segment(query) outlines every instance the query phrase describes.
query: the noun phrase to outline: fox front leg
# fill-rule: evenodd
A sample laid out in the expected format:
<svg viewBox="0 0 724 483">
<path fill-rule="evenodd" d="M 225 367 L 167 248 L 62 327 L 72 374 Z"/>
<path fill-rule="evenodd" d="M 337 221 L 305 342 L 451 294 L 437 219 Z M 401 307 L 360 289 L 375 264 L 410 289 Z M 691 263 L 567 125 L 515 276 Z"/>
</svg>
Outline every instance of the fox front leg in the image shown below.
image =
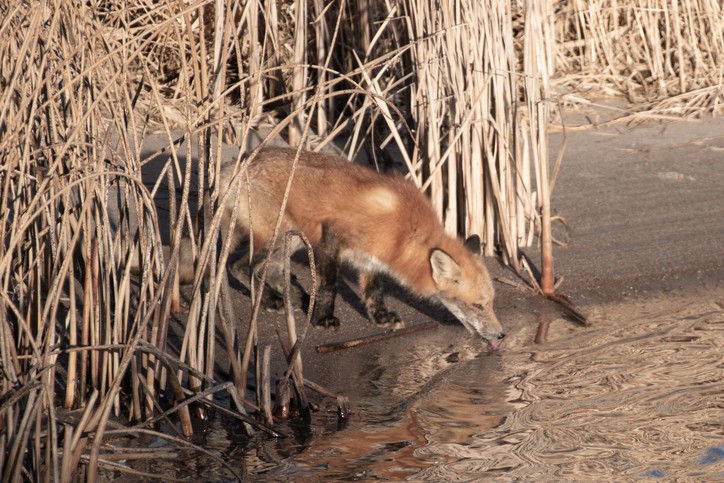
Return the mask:
<svg viewBox="0 0 724 483">
<path fill-rule="evenodd" d="M 397 329 L 403 328 L 404 324 L 396 313 L 386 308 L 383 296 L 383 285 L 382 278 L 379 274 L 365 273 L 360 273 L 360 286 L 363 294 L 363 298 L 368 317 L 370 321 L 381 327 Z"/>
</svg>

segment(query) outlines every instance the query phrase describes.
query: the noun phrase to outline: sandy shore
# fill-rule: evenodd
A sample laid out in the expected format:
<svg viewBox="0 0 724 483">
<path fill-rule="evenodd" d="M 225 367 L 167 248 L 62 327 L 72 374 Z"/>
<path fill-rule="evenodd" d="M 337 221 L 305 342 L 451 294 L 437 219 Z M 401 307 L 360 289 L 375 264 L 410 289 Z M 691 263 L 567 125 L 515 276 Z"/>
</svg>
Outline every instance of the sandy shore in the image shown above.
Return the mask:
<svg viewBox="0 0 724 483">
<path fill-rule="evenodd" d="M 610 128 L 569 134 L 562 170 L 553 197 L 553 209 L 568 220 L 572 229 L 570 247 L 556 251 L 556 273 L 566 279 L 563 290 L 581 298 L 581 303 L 596 297 L 612 301 L 664 293 L 683 294 L 701 289 L 721 287 L 724 282 L 724 138 L 724 119 L 706 119 L 701 121 L 652 124 L 632 129 Z M 560 143 L 562 135 L 553 135 L 552 144 Z"/>
</svg>

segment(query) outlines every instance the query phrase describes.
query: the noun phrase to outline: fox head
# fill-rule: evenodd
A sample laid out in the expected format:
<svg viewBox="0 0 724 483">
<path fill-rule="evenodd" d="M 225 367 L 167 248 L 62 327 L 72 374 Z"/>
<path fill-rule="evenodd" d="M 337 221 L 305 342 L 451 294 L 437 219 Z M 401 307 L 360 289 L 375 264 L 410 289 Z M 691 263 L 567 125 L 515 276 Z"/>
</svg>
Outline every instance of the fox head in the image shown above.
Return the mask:
<svg viewBox="0 0 724 483">
<path fill-rule="evenodd" d="M 505 335 L 503 330 L 493 310 L 494 291 L 490 277 L 480 255 L 479 237 L 471 237 L 460 250 L 456 250 L 455 257 L 439 248 L 433 249 L 430 254 L 430 262 L 433 280 L 438 290 L 438 297 L 441 302 L 470 332 L 478 335 L 486 340 L 491 350 L 497 349 Z"/>
</svg>

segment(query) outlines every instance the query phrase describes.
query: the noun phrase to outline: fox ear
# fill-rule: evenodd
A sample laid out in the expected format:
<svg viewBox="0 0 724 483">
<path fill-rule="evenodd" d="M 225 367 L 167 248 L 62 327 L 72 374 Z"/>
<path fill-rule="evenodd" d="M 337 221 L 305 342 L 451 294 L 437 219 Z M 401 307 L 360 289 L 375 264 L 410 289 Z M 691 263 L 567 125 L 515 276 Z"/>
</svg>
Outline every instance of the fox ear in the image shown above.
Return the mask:
<svg viewBox="0 0 724 483">
<path fill-rule="evenodd" d="M 477 234 L 473 234 L 465 240 L 464 245 L 469 251 L 476 255 L 481 255 L 481 242 L 480 238 Z"/>
<path fill-rule="evenodd" d="M 432 272 L 432 276 L 435 283 L 439 288 L 444 288 L 453 283 L 457 283 L 461 275 L 461 271 L 459 266 L 451 256 L 439 249 L 434 249 L 430 256 L 430 260 Z"/>
</svg>

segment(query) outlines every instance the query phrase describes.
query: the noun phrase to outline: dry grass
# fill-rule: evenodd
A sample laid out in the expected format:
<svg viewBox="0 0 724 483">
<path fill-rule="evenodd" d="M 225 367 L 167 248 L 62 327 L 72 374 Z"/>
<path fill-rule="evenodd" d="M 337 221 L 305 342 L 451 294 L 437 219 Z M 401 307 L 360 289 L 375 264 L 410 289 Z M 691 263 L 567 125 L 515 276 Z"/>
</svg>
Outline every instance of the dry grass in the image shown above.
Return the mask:
<svg viewBox="0 0 724 483">
<path fill-rule="evenodd" d="M 121 471 L 103 444 L 111 415 L 126 417 L 140 428 L 160 418 L 177 417 L 183 435 L 191 434 L 189 402 L 197 400 L 213 406 L 216 391 L 229 392 L 237 418 L 265 429 L 244 415 L 248 409 L 269 415 L 269 390 L 258 387 L 256 404 L 245 400 L 248 366 L 267 367 L 254 333 L 258 301 L 253 314 L 233 314 L 225 274 L 230 245 L 217 252 L 220 198 L 217 188 L 223 139 L 232 139 L 245 150 L 251 128 L 265 123 L 292 144 L 318 149 L 340 140 L 348 157 L 362 156 L 381 167 L 398 164 L 431 197 L 450 233 L 481 234 L 487 255 L 498 251 L 506 262 L 521 270 L 520 248 L 542 238 L 544 268 L 543 291 L 552 290 L 550 204 L 560 157 L 551 170 L 547 148 L 548 121 L 556 107 L 555 89 L 624 94 L 642 110 L 687 116 L 721 112 L 724 36 L 720 2 L 701 0 L 618 2 L 614 0 L 548 0 L 539 2 L 459 1 L 444 5 L 426 0 L 339 2 L 105 2 L 99 5 L 42 2 L 30 9 L 20 0 L 0 4 L 0 284 L 0 472 L 3 480 L 70 480 L 82 463 L 90 480 L 102 466 Z M 165 346 L 183 232 L 191 232 L 199 265 L 181 351 L 171 355 Z M 140 176 L 151 156 L 140 156 L 150 130 L 166 136 L 165 164 L 157 182 L 147 187 Z M 220 349 L 230 355 L 232 383 L 217 383 L 213 367 Z M 303 402 L 305 381 L 295 361 L 285 374 Z M 171 201 L 165 229 L 159 222 L 157 201 L 165 191 Z M 298 362 L 298 347 L 294 320 L 290 320 L 287 351 Z M 173 240 L 170 259 L 163 260 L 161 239 Z M 80 420 L 71 422 L 57 404 L 80 413 Z M 131 274 L 133 258 L 142 262 L 137 280 Z M 167 392 L 175 402 L 171 408 L 163 402 Z M 200 234 L 189 228 L 199 219 Z"/>
<path fill-rule="evenodd" d="M 651 0 L 640 2 L 621 2 L 613 0 L 560 0 L 554 2 L 556 25 L 556 75 L 561 85 L 589 95 L 624 95 L 631 104 L 631 111 L 685 117 L 697 117 L 709 114 L 721 114 L 724 107 L 724 8 L 719 0 Z"/>
</svg>

